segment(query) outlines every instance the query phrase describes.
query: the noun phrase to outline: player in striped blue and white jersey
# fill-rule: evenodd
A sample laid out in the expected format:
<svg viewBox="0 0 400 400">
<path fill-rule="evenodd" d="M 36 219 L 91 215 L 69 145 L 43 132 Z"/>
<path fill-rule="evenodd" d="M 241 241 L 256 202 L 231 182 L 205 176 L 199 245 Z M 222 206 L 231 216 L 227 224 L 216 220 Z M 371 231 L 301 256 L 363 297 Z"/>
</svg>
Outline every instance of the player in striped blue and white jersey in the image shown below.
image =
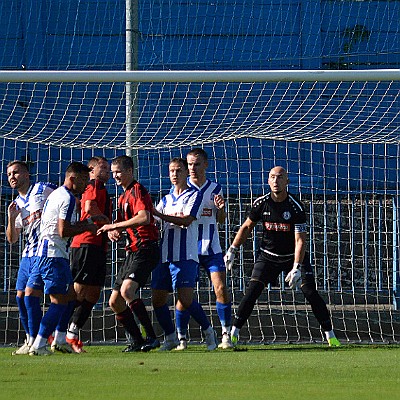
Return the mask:
<svg viewBox="0 0 400 400">
<path fill-rule="evenodd" d="M 17 242 L 22 232 L 24 239 L 24 247 L 21 258 L 17 276 L 16 288 L 17 292 L 16 299 L 19 311 L 21 323 L 26 333 L 26 339 L 21 347 L 11 354 L 18 355 L 28 354 L 29 347 L 33 342 L 34 336 L 30 336 L 30 326 L 28 309 L 33 305 L 29 303 L 37 304 L 39 310 L 37 314 L 40 322 L 41 315 L 40 300 L 43 294 L 41 287 L 33 292 L 30 299 L 25 298 L 25 289 L 32 266 L 38 242 L 41 216 L 43 207 L 46 200 L 49 195 L 57 186 L 47 182 L 38 182 L 34 184 L 30 184 L 30 176 L 27 164 L 23 161 L 15 160 L 7 164 L 7 176 L 10 187 L 17 190 L 18 196 L 10 204 L 8 208 L 8 221 L 6 231 L 7 240 L 11 243 Z M 25 301 L 29 302 L 26 306 Z"/>
<path fill-rule="evenodd" d="M 173 158 L 169 164 L 169 176 L 174 190 L 163 197 L 154 211 L 154 216 L 162 220 L 163 224 L 161 244 L 161 264 L 153 271 L 152 284 L 153 306 L 159 322 L 165 333 L 165 340 L 162 350 L 172 350 L 177 344 L 173 325 L 167 303 L 168 293 L 173 290 L 177 290 L 176 317 L 176 326 L 178 333 L 179 344 L 175 349 L 180 350 L 185 350 L 187 346 L 187 332 L 190 315 L 198 322 L 204 332 L 208 350 L 213 350 L 217 347 L 215 332 L 202 307 L 193 297 L 198 271 L 198 225 L 197 221 L 201 213 L 202 194 L 194 188 L 190 188 L 187 184 L 188 169 L 186 160 L 181 158 Z"/>
<path fill-rule="evenodd" d="M 222 338 L 219 348 L 226 349 L 233 347 L 230 338 L 231 312 L 231 303 L 229 294 L 226 285 L 226 270 L 219 238 L 218 223 L 224 223 L 226 218 L 225 209 L 225 202 L 221 185 L 206 178 L 206 171 L 208 167 L 208 155 L 202 148 L 194 148 L 187 155 L 187 159 L 189 172 L 188 183 L 192 187 L 203 194 L 201 215 L 198 221 L 198 242 L 199 264 L 204 268 L 212 283 L 216 297 L 216 310 L 221 323 L 222 333 Z"/>
<path fill-rule="evenodd" d="M 43 209 L 40 230 L 40 237 L 38 245 L 37 256 L 27 283 L 26 297 L 30 296 L 30 291 L 40 287 L 44 287 L 44 293 L 50 296 L 51 303 L 40 323 L 37 336 L 29 350 L 29 355 L 47 355 L 51 354 L 46 347 L 47 339 L 55 329 L 55 335 L 52 344 L 52 351 L 72 352 L 70 345 L 66 341 L 66 334 L 68 322 L 73 308 L 75 297 L 72 285 L 73 281 L 69 263 L 69 243 L 71 237 L 86 231 L 96 233 L 98 229 L 91 218 L 77 222 L 76 197 L 83 193 L 87 185 L 90 169 L 82 163 L 72 162 L 67 168 L 63 185 L 50 194 Z"/>
</svg>

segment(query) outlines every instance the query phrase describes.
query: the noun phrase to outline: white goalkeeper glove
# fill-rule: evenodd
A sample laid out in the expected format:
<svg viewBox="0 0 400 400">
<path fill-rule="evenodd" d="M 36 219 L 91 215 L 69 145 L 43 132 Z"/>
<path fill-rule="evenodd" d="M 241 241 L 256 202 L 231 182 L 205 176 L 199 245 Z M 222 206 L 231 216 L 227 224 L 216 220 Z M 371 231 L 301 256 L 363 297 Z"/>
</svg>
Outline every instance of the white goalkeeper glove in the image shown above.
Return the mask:
<svg viewBox="0 0 400 400">
<path fill-rule="evenodd" d="M 239 248 L 233 247 L 235 246 L 230 246 L 225 255 L 224 258 L 225 265 L 227 270 L 230 271 L 232 268 L 234 262 L 235 254 L 238 249 Z"/>
<path fill-rule="evenodd" d="M 285 280 L 288 284 L 290 289 L 294 289 L 299 288 L 300 290 L 300 286 L 302 282 L 301 277 L 301 264 L 295 263 L 293 266 L 292 270 L 288 273 L 285 279 Z"/>
</svg>

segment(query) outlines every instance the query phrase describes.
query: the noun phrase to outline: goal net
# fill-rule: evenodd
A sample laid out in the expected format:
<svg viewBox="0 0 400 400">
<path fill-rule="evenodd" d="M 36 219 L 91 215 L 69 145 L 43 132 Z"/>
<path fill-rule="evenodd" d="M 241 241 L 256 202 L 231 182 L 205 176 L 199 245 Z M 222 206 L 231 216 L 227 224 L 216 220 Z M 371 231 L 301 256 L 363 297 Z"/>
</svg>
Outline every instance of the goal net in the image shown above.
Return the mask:
<svg viewBox="0 0 400 400">
<path fill-rule="evenodd" d="M 127 153 L 135 158 L 138 178 L 148 189 L 155 202 L 169 190 L 168 161 L 174 156 L 183 156 L 193 147 L 202 147 L 209 153 L 209 177 L 222 184 L 227 202 L 227 222 L 219 228 L 222 247 L 226 249 L 245 218 L 253 201 L 268 190 L 268 171 L 277 164 L 289 170 L 290 191 L 299 194 L 308 211 L 310 253 L 318 290 L 327 302 L 337 336 L 344 342 L 396 342 L 400 341 L 399 216 L 400 171 L 399 46 L 398 20 L 400 7 L 399 1 L 277 1 L 265 2 L 241 1 L 187 2 L 177 1 L 95 1 L 9 1 L 0 3 L 0 16 L 10 22 L 1 26 L 0 40 L 4 45 L 0 60 L 0 83 L 1 203 L 0 214 L 3 226 L 7 223 L 7 206 L 15 196 L 7 184 L 6 165 L 11 159 L 25 159 L 31 167 L 32 180 L 46 180 L 61 184 L 66 166 L 73 160 L 86 162 L 93 154 L 110 158 Z M 253 343 L 322 342 L 323 335 L 302 293 L 285 288 L 283 276 L 263 292 L 246 326 L 241 331 L 240 341 Z M 22 244 L 8 245 L 3 231 L 0 242 L 2 264 L 0 270 L 0 344 L 22 342 L 24 337 L 15 303 L 15 281 Z M 123 256 L 123 243 L 111 246 L 106 282 L 101 298 L 81 334 L 83 341 L 116 342 L 126 340 L 108 305 L 108 297 Z M 260 226 L 241 250 L 232 273 L 227 278 L 235 311 L 248 283 L 261 230 Z M 220 335 L 214 292 L 206 275 L 202 272 L 195 292 Z M 200 328 L 190 324 L 191 339 L 201 340 Z M 150 289 L 146 286 L 141 293 L 151 313 Z M 111 178 L 107 186 L 115 201 L 119 193 Z M 127 46 L 135 57 L 126 61 Z M 128 25 L 125 16 L 136 10 Z M 157 332 L 161 333 L 153 315 Z"/>
</svg>

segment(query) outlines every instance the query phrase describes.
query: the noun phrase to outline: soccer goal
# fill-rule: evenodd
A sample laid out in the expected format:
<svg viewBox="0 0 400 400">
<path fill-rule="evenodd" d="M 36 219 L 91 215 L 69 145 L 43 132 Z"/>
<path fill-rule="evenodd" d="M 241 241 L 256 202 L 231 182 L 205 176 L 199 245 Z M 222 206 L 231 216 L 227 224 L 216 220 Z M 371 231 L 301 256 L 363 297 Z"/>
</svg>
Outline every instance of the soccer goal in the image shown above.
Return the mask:
<svg viewBox="0 0 400 400">
<path fill-rule="evenodd" d="M 85 160 L 95 153 L 111 158 L 130 150 L 136 159 L 139 179 L 150 191 L 155 201 L 170 188 L 167 170 L 168 161 L 172 156 L 183 155 L 194 146 L 203 146 L 210 155 L 209 175 L 223 185 L 227 201 L 227 222 L 221 229 L 222 246 L 226 248 L 244 219 L 252 201 L 268 191 L 267 180 L 269 168 L 280 164 L 289 171 L 291 192 L 299 193 L 309 211 L 309 248 L 319 290 L 327 301 L 337 334 L 346 341 L 398 341 L 399 285 L 398 279 L 399 243 L 398 199 L 399 191 L 399 92 L 398 71 L 258 71 L 257 76 L 251 71 L 149 73 L 103 72 L 48 72 L 0 73 L 6 89 L 0 112 L 3 116 L 8 105 L 15 104 L 0 129 L 3 146 L 3 167 L 9 158 L 27 158 L 36 179 L 61 182 L 65 166 L 72 160 Z M 252 342 L 317 342 L 323 340 L 318 325 L 302 295 L 285 287 L 282 278 L 276 284 L 266 289 L 241 336 L 241 340 Z M 116 341 L 124 339 L 106 302 L 122 255 L 122 245 L 111 247 L 109 273 L 102 297 L 82 335 L 85 341 Z M 3 242 L 3 297 L 7 297 L 7 304 L 2 309 L 2 319 L 6 321 L 5 344 L 20 331 L 14 307 L 14 285 L 19 253 Z M 235 269 L 228 277 L 234 309 L 238 305 L 250 275 L 258 237 L 257 231 L 240 252 Z M 219 322 L 215 312 L 215 299 L 207 277 L 202 273 L 196 293 L 217 327 Z M 131 107 L 131 132 L 126 133 L 126 80 L 134 84 L 136 96 Z M 6 219 L 6 208 L 13 195 L 8 188 L 3 169 L 2 180 L 2 214 Z M 151 311 L 150 291 L 145 287 L 143 294 Z M 191 334 L 194 339 L 200 336 L 198 329 L 192 326 Z M 110 190 L 116 199 L 117 191 L 110 181 Z M 28 102 L 21 107 L 22 97 Z"/>
</svg>

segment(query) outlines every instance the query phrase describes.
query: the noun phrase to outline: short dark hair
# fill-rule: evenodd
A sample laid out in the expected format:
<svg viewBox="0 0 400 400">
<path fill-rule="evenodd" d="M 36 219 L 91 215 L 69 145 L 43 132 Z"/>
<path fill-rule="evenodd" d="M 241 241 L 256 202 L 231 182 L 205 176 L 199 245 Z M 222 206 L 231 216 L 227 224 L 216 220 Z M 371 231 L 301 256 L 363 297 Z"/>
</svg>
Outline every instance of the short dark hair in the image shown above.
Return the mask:
<svg viewBox="0 0 400 400">
<path fill-rule="evenodd" d="M 79 174 L 84 173 L 88 173 L 90 172 L 90 168 L 82 163 L 80 162 L 71 162 L 68 166 L 66 170 L 66 173 L 74 173 Z"/>
<path fill-rule="evenodd" d="M 204 149 L 200 148 L 195 148 L 191 150 L 190 150 L 187 155 L 197 156 L 201 156 L 205 161 L 208 161 L 208 155 L 206 151 Z"/>
<path fill-rule="evenodd" d="M 14 161 L 10 161 L 7 165 L 7 169 L 12 166 L 14 165 L 18 165 L 24 168 L 28 172 L 29 172 L 29 168 L 27 163 L 23 161 L 19 160 L 12 160 Z"/>
<path fill-rule="evenodd" d="M 121 155 L 123 156 L 119 156 L 113 159 L 111 163 L 113 165 L 118 165 L 125 171 L 129 169 L 134 169 L 134 164 L 132 158 L 126 155 Z"/>
<path fill-rule="evenodd" d="M 90 158 L 87 165 L 91 169 L 98 165 L 99 162 L 103 161 L 108 163 L 108 161 L 105 157 L 101 156 L 94 156 Z"/>
<path fill-rule="evenodd" d="M 169 165 L 173 163 L 180 163 L 186 168 L 184 169 L 188 169 L 188 164 L 186 159 L 179 157 L 175 157 L 170 160 Z"/>
</svg>

